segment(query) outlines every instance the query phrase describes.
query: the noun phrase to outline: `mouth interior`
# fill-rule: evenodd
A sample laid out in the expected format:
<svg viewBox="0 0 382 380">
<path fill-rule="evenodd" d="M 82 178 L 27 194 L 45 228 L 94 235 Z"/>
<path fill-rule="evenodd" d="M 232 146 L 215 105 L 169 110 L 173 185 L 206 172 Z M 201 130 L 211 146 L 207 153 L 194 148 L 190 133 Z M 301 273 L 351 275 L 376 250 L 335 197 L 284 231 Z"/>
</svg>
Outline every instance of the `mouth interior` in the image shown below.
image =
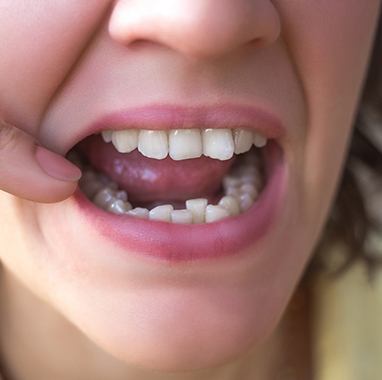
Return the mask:
<svg viewBox="0 0 382 380">
<path fill-rule="evenodd" d="M 136 149 L 130 153 L 120 153 L 110 144 L 105 143 L 100 135 L 93 135 L 88 137 L 75 146 L 68 154 L 68 158 L 82 169 L 83 175 L 79 185 L 82 192 L 96 205 L 110 212 L 148 218 L 149 214 L 141 210 L 151 210 L 158 206 L 169 205 L 175 210 L 185 210 L 188 201 L 198 199 L 206 199 L 208 205 L 219 205 L 229 211 L 226 217 L 238 215 L 252 206 L 266 185 L 267 179 L 265 160 L 265 150 L 252 146 L 251 150 L 243 154 L 235 155 L 229 160 L 222 161 L 203 156 L 198 158 L 176 161 L 169 157 L 159 160 L 145 157 Z"/>
</svg>

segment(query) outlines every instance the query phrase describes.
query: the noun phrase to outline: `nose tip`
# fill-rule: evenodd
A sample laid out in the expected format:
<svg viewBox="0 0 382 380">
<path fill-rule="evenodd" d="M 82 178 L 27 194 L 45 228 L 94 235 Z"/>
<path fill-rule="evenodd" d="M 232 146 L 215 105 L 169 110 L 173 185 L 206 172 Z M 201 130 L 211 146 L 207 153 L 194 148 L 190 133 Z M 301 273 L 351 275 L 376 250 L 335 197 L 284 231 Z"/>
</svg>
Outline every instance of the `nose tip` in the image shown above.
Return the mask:
<svg viewBox="0 0 382 380">
<path fill-rule="evenodd" d="M 277 12 L 270 0 L 134 0 L 119 0 L 115 6 L 109 24 L 109 33 L 113 39 L 127 46 L 135 41 L 148 41 L 160 44 L 186 55 L 198 58 L 210 58 L 227 54 L 247 44 L 252 43 L 262 46 L 272 43 L 277 39 L 280 33 L 280 20 Z"/>
</svg>

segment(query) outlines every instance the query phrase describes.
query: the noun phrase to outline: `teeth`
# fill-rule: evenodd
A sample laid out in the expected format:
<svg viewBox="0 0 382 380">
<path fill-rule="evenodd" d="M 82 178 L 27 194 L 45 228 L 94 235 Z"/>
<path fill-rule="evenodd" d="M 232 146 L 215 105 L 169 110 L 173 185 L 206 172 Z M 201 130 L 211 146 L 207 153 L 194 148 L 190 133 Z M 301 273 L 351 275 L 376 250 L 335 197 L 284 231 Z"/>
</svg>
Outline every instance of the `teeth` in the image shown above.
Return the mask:
<svg viewBox="0 0 382 380">
<path fill-rule="evenodd" d="M 171 221 L 171 213 L 172 213 L 174 209 L 172 205 L 162 205 L 156 207 L 149 212 L 149 216 L 150 220 L 164 221 L 169 222 Z"/>
<path fill-rule="evenodd" d="M 220 200 L 219 205 L 220 206 L 227 210 L 231 216 L 235 216 L 239 214 L 240 214 L 240 206 L 238 201 L 236 197 L 230 196 L 225 196 Z"/>
<path fill-rule="evenodd" d="M 93 198 L 99 190 L 100 190 L 105 186 L 98 181 L 95 173 L 91 171 L 85 171 L 82 176 L 79 182 L 79 185 L 84 192 L 89 198 Z"/>
<path fill-rule="evenodd" d="M 136 149 L 138 146 L 138 130 L 130 129 L 126 130 L 114 131 L 112 134 L 112 142 L 117 151 L 121 153 L 129 153 Z"/>
<path fill-rule="evenodd" d="M 100 190 L 99 190 L 95 196 L 94 195 L 93 202 L 98 206 L 104 208 L 108 206 L 117 199 L 114 197 L 115 191 L 109 188 L 104 188 Z"/>
<path fill-rule="evenodd" d="M 139 134 L 138 149 L 143 155 L 150 158 L 159 159 L 164 159 L 168 154 L 169 149 L 168 142 L 168 136 L 166 131 L 141 130 Z"/>
<path fill-rule="evenodd" d="M 253 140 L 253 133 L 247 130 L 242 129 L 238 129 L 233 131 L 235 147 L 235 154 L 239 154 L 244 153 L 250 150 L 252 146 Z"/>
<path fill-rule="evenodd" d="M 254 200 L 257 197 L 258 193 L 257 189 L 256 189 L 255 185 L 248 183 L 244 183 L 240 188 L 240 192 L 243 193 L 250 195 Z"/>
<path fill-rule="evenodd" d="M 144 156 L 155 159 L 164 159 L 169 154 L 173 160 L 183 160 L 197 158 L 204 154 L 206 156 L 214 159 L 223 160 L 228 160 L 235 154 L 240 154 L 248 152 L 254 144 L 258 148 L 264 147 L 267 142 L 267 138 L 258 132 L 254 132 L 244 129 L 175 129 L 169 131 L 163 130 L 146 130 L 130 129 L 114 131 L 107 130 L 102 132 L 103 140 L 108 143 L 112 142 L 117 151 L 121 153 L 129 153 L 137 148 Z"/>
<path fill-rule="evenodd" d="M 208 205 L 206 209 L 206 223 L 216 222 L 217 221 L 221 220 L 230 216 L 229 212 L 224 208 L 222 206 L 216 205 L 218 206 L 212 205 Z"/>
<path fill-rule="evenodd" d="M 182 224 L 190 224 L 193 222 L 193 218 L 192 213 L 188 210 L 182 209 L 184 210 L 175 210 L 171 212 L 171 220 L 173 223 Z"/>
<path fill-rule="evenodd" d="M 127 191 L 119 189 L 118 184 L 104 174 L 96 172 L 84 165 L 83 175 L 79 182 L 80 188 L 96 205 L 104 210 L 115 214 L 132 216 L 137 218 L 184 224 L 212 223 L 232 216 L 236 216 L 248 210 L 256 201 L 264 185 L 264 174 L 260 159 L 254 152 L 250 152 L 234 164 L 229 173 L 223 179 L 223 195 L 217 204 L 208 204 L 208 200 L 204 198 L 190 199 L 185 202 L 185 210 L 175 210 L 171 204 L 157 206 L 151 210 L 139 207 L 134 208 L 128 200 Z M 179 158 L 182 146 L 186 146 L 189 137 L 194 138 L 195 136 L 192 130 L 186 130 L 179 134 L 174 131 L 172 135 L 173 149 L 170 154 Z M 143 136 L 152 141 L 163 137 L 158 138 L 158 131 L 148 131 L 150 136 Z M 237 132 L 236 137 L 236 142 L 240 141 Z M 114 137 L 113 143 L 119 138 Z M 199 143 L 201 138 L 199 132 Z"/>
<path fill-rule="evenodd" d="M 215 159 L 222 160 L 227 160 L 233 157 L 235 147 L 231 129 L 204 129 L 203 132 L 203 152 L 205 156 Z"/>
<path fill-rule="evenodd" d="M 205 219 L 206 208 L 208 203 L 207 199 L 202 198 L 198 199 L 186 200 L 186 209 L 190 211 L 192 215 L 193 223 L 197 224 L 198 223 L 204 223 Z"/>
<path fill-rule="evenodd" d="M 196 158 L 200 157 L 203 153 L 202 140 L 201 133 L 199 129 L 181 129 L 170 131 L 169 136 L 169 151 L 170 157 L 174 160 L 182 160 Z"/>
<path fill-rule="evenodd" d="M 267 138 L 260 134 L 261 133 L 255 132 L 254 131 L 253 138 L 253 143 L 256 147 L 261 148 L 265 146 L 267 142 Z"/>
<path fill-rule="evenodd" d="M 149 210 L 145 208 L 143 208 L 137 207 L 127 212 L 127 214 L 132 216 L 135 217 L 142 219 L 148 219 L 149 217 Z"/>
<path fill-rule="evenodd" d="M 120 199 L 117 199 L 109 205 L 107 209 L 109 211 L 115 214 L 121 215 L 126 213 L 133 208 L 129 202 L 124 202 L 124 201 Z"/>
<path fill-rule="evenodd" d="M 125 191 L 117 191 L 115 194 L 115 196 L 116 198 L 125 202 L 127 202 L 128 198 L 127 196 L 127 192 Z"/>
<path fill-rule="evenodd" d="M 251 207 L 254 202 L 254 200 L 250 195 L 246 193 L 242 193 L 240 196 L 240 204 L 241 210 L 242 212 L 247 210 Z"/>
<path fill-rule="evenodd" d="M 111 142 L 112 140 L 113 131 L 109 130 L 105 130 L 107 131 L 103 131 L 102 134 L 103 140 L 107 143 Z"/>
</svg>

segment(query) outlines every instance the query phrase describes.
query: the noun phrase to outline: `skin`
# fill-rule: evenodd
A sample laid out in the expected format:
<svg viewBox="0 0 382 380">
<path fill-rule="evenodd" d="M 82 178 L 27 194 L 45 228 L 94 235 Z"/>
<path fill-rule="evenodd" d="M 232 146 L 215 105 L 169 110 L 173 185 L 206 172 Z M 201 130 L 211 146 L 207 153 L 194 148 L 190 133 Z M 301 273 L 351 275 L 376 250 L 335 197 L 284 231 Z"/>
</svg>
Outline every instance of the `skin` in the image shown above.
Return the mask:
<svg viewBox="0 0 382 380">
<path fill-rule="evenodd" d="M 2 320 L 0 324 L 2 355 L 8 370 L 16 380 L 31 378 L 84 379 L 195 379 L 271 379 L 270 369 L 278 360 L 278 325 L 322 231 L 337 187 L 365 74 L 380 6 L 380 0 L 359 1 L 235 0 L 140 0 L 110 1 L 46 0 L 31 4 L 20 0 L 0 0 L 0 73 L 0 114 L 2 121 L 0 137 L 0 187 L 18 196 L 0 192 L 2 216 L 0 239 Z M 35 159 L 32 136 L 52 152 L 65 155 L 77 133 L 102 114 L 116 109 L 153 103 L 205 104 L 226 100 L 264 106 L 279 116 L 288 130 L 282 143 L 288 167 L 287 201 L 275 226 L 266 238 L 242 260 L 225 260 L 218 264 L 177 267 L 152 264 L 129 256 L 109 240 L 97 235 L 74 209 L 70 196 L 75 186 L 74 178 L 49 177 Z M 111 250 L 124 255 L 123 261 L 104 255 Z M 60 203 L 42 204 L 33 201 L 56 202 Z"/>
</svg>

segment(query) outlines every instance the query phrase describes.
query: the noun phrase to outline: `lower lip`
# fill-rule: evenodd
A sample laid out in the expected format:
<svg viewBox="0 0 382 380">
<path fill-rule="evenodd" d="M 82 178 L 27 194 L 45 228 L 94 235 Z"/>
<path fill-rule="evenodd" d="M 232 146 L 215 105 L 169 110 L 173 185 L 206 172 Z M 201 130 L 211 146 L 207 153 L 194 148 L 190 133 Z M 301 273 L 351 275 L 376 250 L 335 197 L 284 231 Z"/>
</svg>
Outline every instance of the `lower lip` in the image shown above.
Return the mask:
<svg viewBox="0 0 382 380">
<path fill-rule="evenodd" d="M 170 262 L 182 262 L 211 259 L 217 259 L 238 254 L 251 247 L 255 247 L 257 243 L 269 233 L 277 221 L 286 197 L 287 183 L 287 169 L 281 148 L 271 140 L 269 144 L 264 148 L 265 165 L 268 178 L 266 186 L 252 207 L 241 215 L 210 224 L 185 225 L 139 219 L 134 217 L 114 215 L 99 208 L 86 198 L 80 190 L 75 191 L 74 199 L 79 209 L 85 217 L 101 235 L 119 245 L 128 254 L 143 255 L 147 258 Z"/>
</svg>

